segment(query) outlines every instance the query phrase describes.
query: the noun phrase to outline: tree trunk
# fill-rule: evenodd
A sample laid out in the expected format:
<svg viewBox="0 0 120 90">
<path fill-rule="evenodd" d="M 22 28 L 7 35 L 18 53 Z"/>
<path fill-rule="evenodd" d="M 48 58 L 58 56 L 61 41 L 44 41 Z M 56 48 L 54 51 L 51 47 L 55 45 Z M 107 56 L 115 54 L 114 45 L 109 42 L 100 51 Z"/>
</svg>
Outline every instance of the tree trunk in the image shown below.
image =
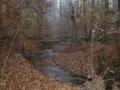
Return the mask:
<svg viewBox="0 0 120 90">
<path fill-rule="evenodd" d="M 120 29 L 120 0 L 118 0 L 118 17 L 117 28 Z"/>
<path fill-rule="evenodd" d="M 120 0 L 118 0 L 118 18 L 117 27 L 119 31 L 120 29 Z M 117 48 L 118 46 L 119 58 L 120 56 L 120 35 L 118 38 L 118 43 Z"/>
<path fill-rule="evenodd" d="M 85 29 L 85 37 L 87 40 L 88 36 L 87 25 L 87 21 L 85 19 L 84 31 Z M 86 0 L 83 0 L 84 9 L 84 13 L 83 13 L 86 18 Z"/>
<path fill-rule="evenodd" d="M 107 0 L 105 0 L 105 7 L 106 13 L 109 9 L 109 1 Z"/>
<path fill-rule="evenodd" d="M 90 21 L 91 22 L 90 25 L 89 36 L 88 34 L 89 38 L 90 41 L 91 37 L 93 26 L 93 21 L 94 15 L 93 17 L 94 13 L 94 10 L 95 0 L 92 0 L 92 9 Z"/>
<path fill-rule="evenodd" d="M 2 25 L 1 24 L 2 24 L 1 15 L 1 2 L 0 4 L 0 30 Z"/>
</svg>

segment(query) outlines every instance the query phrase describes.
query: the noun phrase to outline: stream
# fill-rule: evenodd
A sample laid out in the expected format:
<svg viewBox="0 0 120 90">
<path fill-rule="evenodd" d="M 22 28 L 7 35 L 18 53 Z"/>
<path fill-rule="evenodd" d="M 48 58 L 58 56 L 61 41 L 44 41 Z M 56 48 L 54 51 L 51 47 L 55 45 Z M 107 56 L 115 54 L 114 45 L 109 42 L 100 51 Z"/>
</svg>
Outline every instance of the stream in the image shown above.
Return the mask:
<svg viewBox="0 0 120 90">
<path fill-rule="evenodd" d="M 63 83 L 70 83 L 74 85 L 82 85 L 86 82 L 87 78 L 87 74 L 83 72 L 82 72 L 78 75 L 76 75 L 73 73 L 69 71 L 67 71 L 63 69 L 56 67 L 44 65 L 42 67 L 42 73 L 46 76 L 51 77 L 49 78 L 54 78 L 54 79 Z M 56 48 L 47 49 L 43 50 L 40 56 L 44 59 L 43 60 L 46 58 L 48 58 L 47 61 L 48 59 L 49 61 L 49 57 L 53 57 L 59 55 L 61 53 L 62 53 L 63 48 L 66 48 L 64 46 L 60 45 L 61 46 L 57 45 L 57 47 L 61 48 L 61 51 L 57 50 L 56 49 Z"/>
<path fill-rule="evenodd" d="M 56 67 L 48 66 L 44 66 L 42 69 L 42 70 L 44 74 L 45 75 L 46 75 L 53 78 L 58 81 L 62 82 L 63 83 L 70 83 L 76 85 L 82 85 L 86 82 L 87 78 L 85 74 L 84 73 L 80 73 L 82 74 L 78 76 L 79 75 L 74 75 L 74 74 L 68 71 L 66 71 L 62 69 L 60 69 Z"/>
<path fill-rule="evenodd" d="M 42 65 L 42 69 L 41 69 L 43 74 L 46 76 L 53 78 L 58 81 L 62 82 L 63 83 L 70 83 L 76 85 L 82 85 L 86 82 L 87 78 L 87 74 L 86 74 L 83 72 L 82 72 L 78 75 L 76 75 L 73 73 L 69 71 L 67 71 L 63 69 L 57 68 L 59 67 L 48 66 Z M 51 26 L 47 29 L 52 29 L 51 32 L 52 30 L 53 37 L 60 36 L 62 35 L 62 37 L 65 37 L 63 36 L 65 34 L 61 33 L 61 30 L 63 29 L 64 32 L 65 30 L 66 29 L 66 31 L 68 26 L 67 25 L 66 28 L 61 28 L 62 27 L 64 26 L 65 27 L 65 26 L 64 23 L 66 23 L 65 21 L 63 24 L 63 26 L 60 25 L 60 0 L 55 0 L 51 1 L 52 2 L 47 1 L 48 3 L 52 3 L 52 6 L 48 8 L 50 9 L 49 12 L 48 11 L 46 15 L 44 15 L 45 20 L 43 21 L 48 21 L 44 23 L 47 23 Z M 67 45 L 67 43 L 65 42 L 59 42 L 56 44 L 52 45 L 52 47 L 50 48 L 45 49 L 41 51 L 40 52 L 37 59 L 38 59 L 37 63 L 41 62 L 39 61 L 42 57 L 42 60 L 46 60 L 46 58 L 48 58 L 47 60 L 49 60 L 50 57 L 53 57 L 58 55 L 63 52 Z M 66 11 L 69 6 L 68 2 L 65 1 L 67 0 L 63 0 L 62 3 L 66 5 L 63 5 L 67 7 L 66 8 L 65 7 Z M 39 66 L 40 65 L 36 66 L 39 67 Z"/>
</svg>

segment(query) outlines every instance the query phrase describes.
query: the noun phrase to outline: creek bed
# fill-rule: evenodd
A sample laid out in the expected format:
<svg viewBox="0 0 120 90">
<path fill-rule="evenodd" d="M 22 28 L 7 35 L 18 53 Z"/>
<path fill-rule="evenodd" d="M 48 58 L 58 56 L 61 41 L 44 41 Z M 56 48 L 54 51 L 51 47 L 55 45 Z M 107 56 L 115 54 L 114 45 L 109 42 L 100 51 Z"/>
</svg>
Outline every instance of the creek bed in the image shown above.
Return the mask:
<svg viewBox="0 0 120 90">
<path fill-rule="evenodd" d="M 42 69 L 43 74 L 49 77 L 51 77 L 58 81 L 62 82 L 63 83 L 70 83 L 76 85 L 82 85 L 86 82 L 87 78 L 87 75 L 81 72 L 81 74 L 80 75 L 76 75 L 68 71 L 66 71 L 62 69 L 56 68 L 58 67 L 47 66 L 43 66 Z"/>
<path fill-rule="evenodd" d="M 69 71 L 67 71 L 63 69 L 53 66 L 41 65 L 37 63 L 39 63 L 43 61 L 43 60 L 48 60 L 50 59 L 49 58 L 59 55 L 59 54 L 63 52 L 59 50 L 54 49 L 56 48 L 52 48 L 50 49 L 46 49 L 41 52 L 38 56 L 38 60 L 36 60 L 36 63 L 39 65 L 36 65 L 37 69 L 40 65 L 41 69 L 39 69 L 44 75 L 50 77 L 50 78 L 54 78 L 54 79 L 63 83 L 71 83 L 73 85 L 83 85 L 87 80 L 87 74 L 86 74 L 83 72 L 82 72 L 78 75 L 76 75 L 73 73 Z M 64 48 L 61 46 L 58 47 L 61 48 L 59 47 L 63 48 L 61 50 Z M 42 60 L 40 60 L 41 57 Z M 47 58 L 48 58 L 48 59 L 45 59 Z"/>
</svg>

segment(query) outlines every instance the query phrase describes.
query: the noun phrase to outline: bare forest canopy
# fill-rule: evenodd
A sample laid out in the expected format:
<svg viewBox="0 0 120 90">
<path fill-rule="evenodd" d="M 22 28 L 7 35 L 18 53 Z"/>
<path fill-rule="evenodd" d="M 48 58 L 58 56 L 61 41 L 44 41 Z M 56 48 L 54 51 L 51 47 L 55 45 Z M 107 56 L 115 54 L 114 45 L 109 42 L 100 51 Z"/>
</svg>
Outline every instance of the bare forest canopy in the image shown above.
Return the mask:
<svg viewBox="0 0 120 90">
<path fill-rule="evenodd" d="M 7 31 L 9 37 L 12 37 L 17 30 L 19 31 L 19 35 L 18 37 L 20 44 L 21 44 L 26 47 L 26 41 L 30 38 L 36 38 L 40 40 L 41 41 L 55 41 L 64 40 L 71 41 L 71 43 L 78 42 L 84 39 L 85 40 L 90 40 L 92 32 L 95 28 L 95 39 L 98 40 L 106 40 L 112 36 L 111 34 L 118 32 L 119 34 L 120 22 L 120 1 L 118 0 L 10 0 L 12 1 L 6 0 L 1 0 L 0 3 L 0 23 L 1 31 Z M 25 43 L 25 45 L 22 44 Z"/>
</svg>

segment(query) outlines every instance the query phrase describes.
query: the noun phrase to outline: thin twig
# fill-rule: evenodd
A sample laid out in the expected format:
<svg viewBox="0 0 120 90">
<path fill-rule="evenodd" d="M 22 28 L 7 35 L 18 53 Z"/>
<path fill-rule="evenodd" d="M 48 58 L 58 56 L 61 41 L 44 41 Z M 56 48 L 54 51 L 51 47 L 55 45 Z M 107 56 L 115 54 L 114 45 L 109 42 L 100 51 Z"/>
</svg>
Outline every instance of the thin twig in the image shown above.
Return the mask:
<svg viewBox="0 0 120 90">
<path fill-rule="evenodd" d="M 97 28 L 98 23 L 98 21 L 95 25 L 94 29 L 92 31 L 91 44 L 90 59 L 91 69 L 91 77 L 93 80 L 93 73 L 94 75 L 93 70 L 93 61 L 94 51 L 93 47 L 94 49 L 94 42 L 95 32 Z M 93 86 L 92 87 L 92 82 L 91 84 L 91 90 L 92 90 Z"/>
<path fill-rule="evenodd" d="M 20 29 L 18 29 L 15 34 L 12 40 L 10 47 L 8 51 L 8 54 L 4 62 L 2 70 L 1 79 L 1 84 L 4 78 L 2 77 L 4 77 L 5 69 L 6 66 L 11 53 L 14 43 L 18 34 L 19 30 Z M 2 90 L 2 84 L 1 86 L 1 90 Z"/>
</svg>

